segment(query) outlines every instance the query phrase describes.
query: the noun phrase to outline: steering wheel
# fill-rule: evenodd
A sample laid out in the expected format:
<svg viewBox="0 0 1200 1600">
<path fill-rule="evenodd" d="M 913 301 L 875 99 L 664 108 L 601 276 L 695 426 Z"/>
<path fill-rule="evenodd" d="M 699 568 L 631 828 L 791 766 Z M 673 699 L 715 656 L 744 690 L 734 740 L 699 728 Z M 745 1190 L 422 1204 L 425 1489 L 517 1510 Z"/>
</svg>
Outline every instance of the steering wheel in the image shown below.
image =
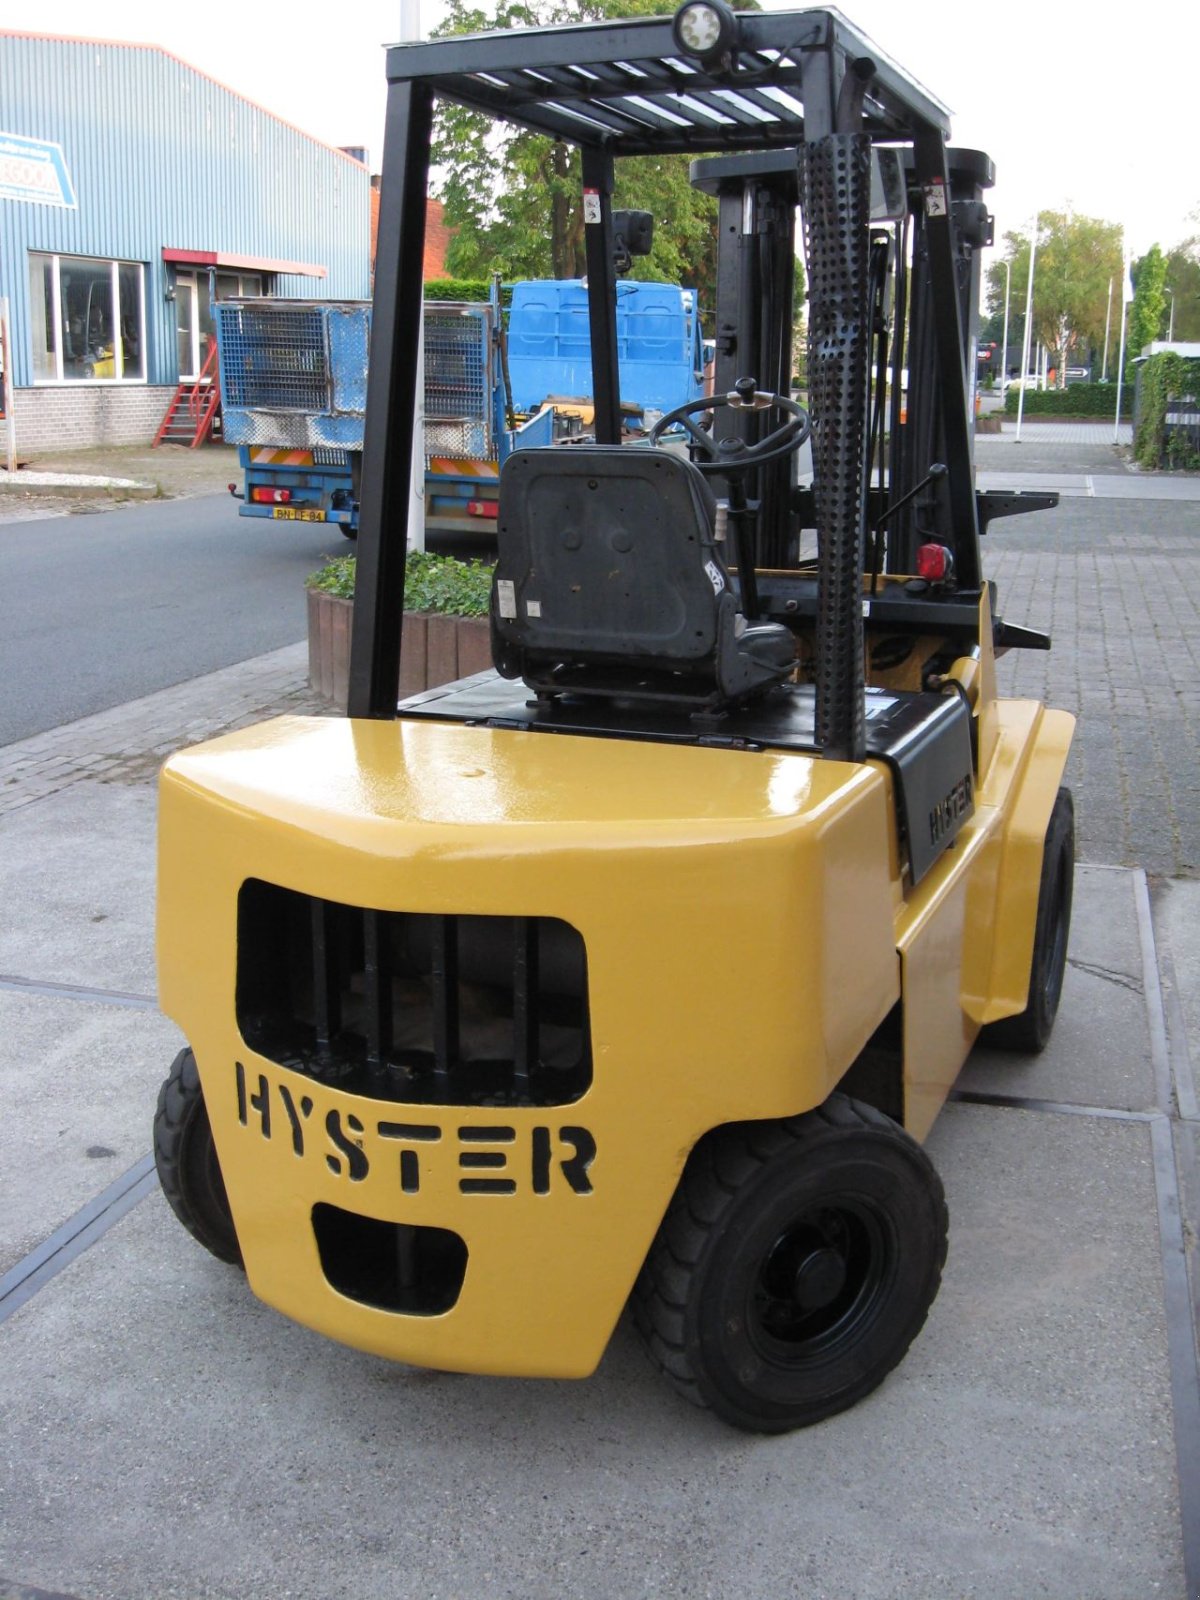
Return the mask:
<svg viewBox="0 0 1200 1600">
<path fill-rule="evenodd" d="M 790 398 L 757 390 L 754 378 L 746 377 L 737 381 L 734 390 L 724 395 L 701 397 L 665 414 L 654 424 L 648 435 L 648 443 L 656 446 L 668 428 L 678 423 L 686 430 L 694 464 L 703 474 L 740 475 L 753 468 L 797 450 L 811 435 L 811 422 L 807 412 Z M 753 444 L 734 438 L 717 441 L 693 419 L 697 416 L 723 407 L 744 411 L 780 410 L 788 416 L 784 423 Z"/>
</svg>

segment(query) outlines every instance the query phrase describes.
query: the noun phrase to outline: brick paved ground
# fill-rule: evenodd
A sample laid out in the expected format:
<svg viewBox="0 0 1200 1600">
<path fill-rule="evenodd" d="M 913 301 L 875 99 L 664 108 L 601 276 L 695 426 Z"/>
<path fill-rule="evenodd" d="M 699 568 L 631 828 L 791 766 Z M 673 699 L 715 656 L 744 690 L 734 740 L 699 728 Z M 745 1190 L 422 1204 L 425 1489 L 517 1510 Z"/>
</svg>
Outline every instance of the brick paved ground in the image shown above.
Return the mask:
<svg viewBox="0 0 1200 1600">
<path fill-rule="evenodd" d="M 278 714 L 328 714 L 330 707 L 311 692 L 307 684 L 307 645 L 290 646 L 0 748 L 0 817 L 81 782 L 150 783 L 167 756 L 182 747 Z"/>
<path fill-rule="evenodd" d="M 1022 451 L 1029 447 L 1036 448 L 1043 445 L 1068 445 L 1076 449 L 1082 448 L 1100 451 L 1111 449 L 1114 444 L 1128 445 L 1132 443 L 1132 423 L 1123 422 L 1114 437 L 1113 420 L 1092 422 L 1057 421 L 1023 418 L 1019 443 L 1017 439 L 1016 419 L 1004 415 L 1000 435 L 981 436 L 989 445 L 997 443 L 1010 444 Z"/>
<path fill-rule="evenodd" d="M 1001 692 L 1040 698 L 1074 712 L 1080 718 L 1068 771 L 1077 801 L 1080 856 L 1093 862 L 1143 867 L 1152 874 L 1193 876 L 1200 870 L 1200 504 L 1065 499 L 1056 510 L 994 524 L 985 542 L 985 572 L 999 584 L 999 609 L 1009 620 L 1051 632 L 1053 652 L 1012 651 L 998 664 Z"/>
</svg>

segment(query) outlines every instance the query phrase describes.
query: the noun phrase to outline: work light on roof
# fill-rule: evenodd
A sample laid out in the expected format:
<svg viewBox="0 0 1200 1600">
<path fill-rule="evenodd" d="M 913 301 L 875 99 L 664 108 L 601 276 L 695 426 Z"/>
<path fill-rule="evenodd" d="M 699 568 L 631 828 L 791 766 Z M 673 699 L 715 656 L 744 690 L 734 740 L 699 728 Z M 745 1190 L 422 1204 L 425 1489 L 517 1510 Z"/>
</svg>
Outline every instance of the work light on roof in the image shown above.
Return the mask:
<svg viewBox="0 0 1200 1600">
<path fill-rule="evenodd" d="M 705 60 L 725 54 L 733 44 L 737 31 L 737 21 L 732 11 L 718 0 L 689 0 L 676 11 L 673 23 L 673 34 L 677 45 L 683 54 Z"/>
</svg>

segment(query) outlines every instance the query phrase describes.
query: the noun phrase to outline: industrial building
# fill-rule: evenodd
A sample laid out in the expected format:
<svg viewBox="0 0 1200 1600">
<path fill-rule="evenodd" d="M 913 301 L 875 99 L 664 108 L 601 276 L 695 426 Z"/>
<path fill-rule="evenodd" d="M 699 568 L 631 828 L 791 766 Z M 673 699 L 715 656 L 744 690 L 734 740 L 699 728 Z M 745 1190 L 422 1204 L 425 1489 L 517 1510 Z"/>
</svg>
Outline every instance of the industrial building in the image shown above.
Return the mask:
<svg viewBox="0 0 1200 1600">
<path fill-rule="evenodd" d="M 158 46 L 67 38 L 0 30 L 0 294 L 8 304 L 10 381 L 20 451 L 151 442 L 180 387 L 204 382 L 213 336 L 211 298 L 256 294 L 355 299 L 370 295 L 370 177 L 360 153 L 335 149 L 310 137 Z"/>
</svg>

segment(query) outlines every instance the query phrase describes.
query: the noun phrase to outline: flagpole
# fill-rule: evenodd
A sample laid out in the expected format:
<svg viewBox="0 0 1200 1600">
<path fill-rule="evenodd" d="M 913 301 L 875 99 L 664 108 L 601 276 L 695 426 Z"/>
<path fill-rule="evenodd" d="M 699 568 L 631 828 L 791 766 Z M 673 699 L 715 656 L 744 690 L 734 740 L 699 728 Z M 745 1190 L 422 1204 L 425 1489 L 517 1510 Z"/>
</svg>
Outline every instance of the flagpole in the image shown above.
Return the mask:
<svg viewBox="0 0 1200 1600">
<path fill-rule="evenodd" d="M 1108 294 L 1106 310 L 1106 323 L 1101 382 L 1106 381 L 1110 334 L 1111 308 L 1113 281 L 1110 275 L 1108 287 Z"/>
<path fill-rule="evenodd" d="M 1009 301 L 1011 277 L 1011 261 L 1006 259 L 1003 263 L 1006 275 L 1006 286 L 1003 331 L 1003 350 L 1001 364 L 1001 397 L 1002 409 L 1006 391 L 1008 373 L 1007 358 L 1007 347 L 1009 328 Z"/>
<path fill-rule="evenodd" d="M 1118 360 L 1116 403 L 1113 444 L 1119 443 L 1119 432 L 1126 330 L 1126 307 L 1132 298 L 1129 255 L 1126 249 L 1123 261 L 1121 320 L 1120 331 L 1120 348 Z"/>
<path fill-rule="evenodd" d="M 1035 219 L 1031 242 L 1024 331 L 1023 335 L 1021 377 L 1019 394 L 1015 442 L 1020 442 L 1022 425 L 1024 396 L 1028 373 L 1032 327 L 1033 285 L 1037 238 L 1041 212 L 1035 215 Z"/>
<path fill-rule="evenodd" d="M 425 480 L 426 451 L 425 438 L 425 389 L 424 306 L 418 308 L 418 335 L 416 372 L 412 397 L 413 413 L 413 442 L 411 462 L 408 528 L 408 550 L 422 552 L 426 549 L 426 513 Z M 422 38 L 420 0 L 399 0 L 401 42 L 418 41 Z"/>
</svg>

